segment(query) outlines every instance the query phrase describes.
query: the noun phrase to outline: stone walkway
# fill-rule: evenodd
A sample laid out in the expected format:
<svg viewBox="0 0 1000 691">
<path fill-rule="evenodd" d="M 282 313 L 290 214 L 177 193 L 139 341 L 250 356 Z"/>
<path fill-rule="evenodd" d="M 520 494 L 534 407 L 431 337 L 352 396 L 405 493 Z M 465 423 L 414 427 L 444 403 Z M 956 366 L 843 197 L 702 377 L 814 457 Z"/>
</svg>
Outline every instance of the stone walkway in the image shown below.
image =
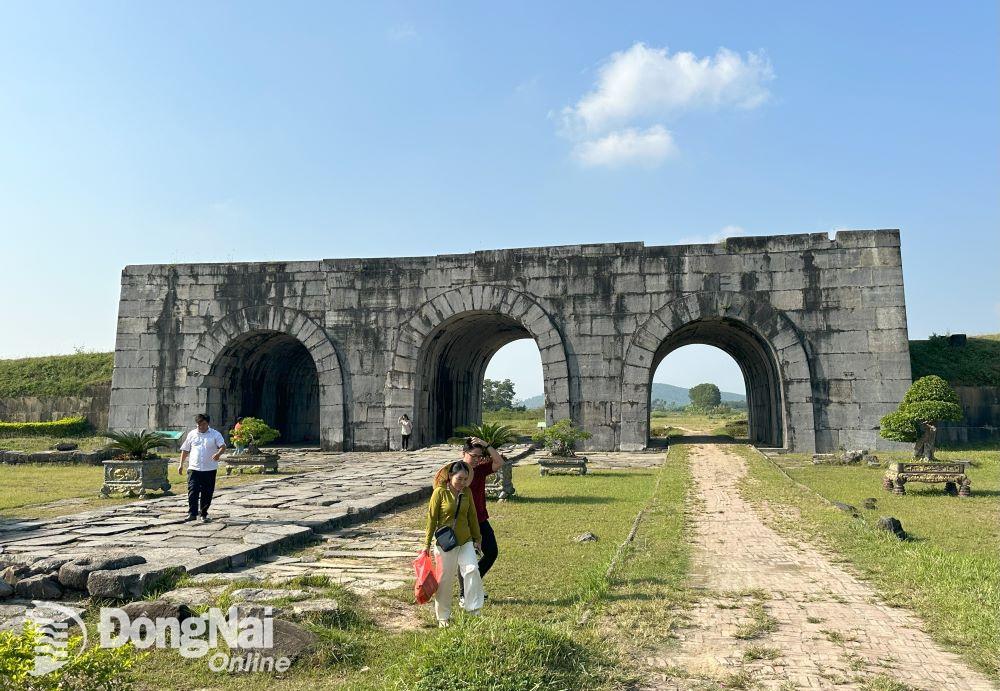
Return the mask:
<svg viewBox="0 0 1000 691">
<path fill-rule="evenodd" d="M 694 445 L 690 455 L 696 488 L 695 522 L 694 586 L 701 592 L 697 603 L 689 613 L 691 627 L 680 632 L 680 647 L 646 660 L 655 671 L 653 689 L 702 689 L 707 680 L 732 685 L 757 683 L 758 688 L 860 688 L 863 680 L 881 675 L 916 689 L 937 690 L 997 689 L 989 680 L 966 665 L 957 655 L 944 651 L 930 639 L 915 616 L 882 603 L 874 590 L 815 550 L 794 544 L 764 524 L 752 507 L 738 493 L 737 484 L 747 471 L 744 460 L 721 445 Z M 754 654 L 773 659 L 744 660 L 744 651 Z M 672 672 L 671 667 L 686 671 L 688 677 Z"/>
<path fill-rule="evenodd" d="M 310 466 L 325 468 L 292 476 L 262 477 L 262 481 L 218 490 L 210 512 L 213 522 L 181 523 L 187 512 L 182 485 L 176 495 L 43 520 L 0 521 L 0 570 L 7 563 L 44 563 L 48 570 L 58 569 L 54 562 L 101 555 L 111 550 L 124 550 L 142 556 L 148 564 L 142 567 L 182 566 L 191 574 L 226 570 L 286 549 L 311 539 L 316 531 L 326 531 L 366 520 L 390 508 L 429 496 L 433 473 L 442 463 L 455 457 L 454 449 L 441 445 L 402 455 L 397 453 L 355 453 L 325 454 L 288 450 L 288 466 L 307 471 Z"/>
</svg>

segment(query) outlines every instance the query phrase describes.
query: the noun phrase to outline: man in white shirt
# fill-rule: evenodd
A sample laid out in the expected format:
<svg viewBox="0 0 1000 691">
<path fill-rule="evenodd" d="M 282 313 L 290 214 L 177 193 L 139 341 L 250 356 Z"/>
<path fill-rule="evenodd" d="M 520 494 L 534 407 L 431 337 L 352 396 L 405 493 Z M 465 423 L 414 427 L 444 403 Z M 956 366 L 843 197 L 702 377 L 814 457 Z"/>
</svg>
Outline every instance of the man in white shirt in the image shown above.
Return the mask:
<svg viewBox="0 0 1000 691">
<path fill-rule="evenodd" d="M 181 456 L 177 471 L 183 475 L 185 462 L 188 462 L 188 501 L 189 513 L 184 522 L 196 520 L 200 513 L 203 522 L 210 521 L 207 512 L 213 498 L 219 458 L 226 447 L 224 438 L 219 432 L 209 426 L 210 419 L 207 414 L 198 414 L 195 419 L 197 428 L 189 432 L 181 446 Z"/>
</svg>

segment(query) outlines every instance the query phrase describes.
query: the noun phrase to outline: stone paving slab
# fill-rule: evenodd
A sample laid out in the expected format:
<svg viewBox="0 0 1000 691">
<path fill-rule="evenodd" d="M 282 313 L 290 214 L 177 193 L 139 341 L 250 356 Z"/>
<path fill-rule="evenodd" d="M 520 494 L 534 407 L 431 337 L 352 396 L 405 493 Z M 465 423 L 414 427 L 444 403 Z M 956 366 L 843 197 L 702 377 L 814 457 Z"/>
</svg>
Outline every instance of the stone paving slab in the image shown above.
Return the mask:
<svg viewBox="0 0 1000 691">
<path fill-rule="evenodd" d="M 700 591 L 698 601 L 688 613 L 691 626 L 679 632 L 680 649 L 663 651 L 645 660 L 656 673 L 652 689 L 700 689 L 705 680 L 721 681 L 742 669 L 751 673 L 756 688 L 819 688 L 858 689 L 863 678 L 883 675 L 912 689 L 988 691 L 998 688 L 953 653 L 943 650 L 924 632 L 920 621 L 907 611 L 888 606 L 869 585 L 861 581 L 813 548 L 793 543 L 766 525 L 753 507 L 741 497 L 736 485 L 746 472 L 746 461 L 720 444 L 691 446 L 691 467 L 695 484 L 693 586 Z M 755 603 L 775 622 L 775 630 L 746 641 L 737 638 L 738 629 L 749 622 Z M 763 645 L 777 650 L 777 659 L 745 662 L 742 654 L 749 645 Z M 682 668 L 691 678 L 682 678 L 671 673 L 671 668 Z"/>
<path fill-rule="evenodd" d="M 175 495 L 44 520 L 0 522 L 0 563 L 29 562 L 53 556 L 74 557 L 99 555 L 111 549 L 126 549 L 145 558 L 149 565 L 182 566 L 191 574 L 229 569 L 306 542 L 319 532 L 367 520 L 388 509 L 429 496 L 434 470 L 457 455 L 454 447 L 438 446 L 407 453 L 383 452 L 324 454 L 310 462 L 320 463 L 324 469 L 291 476 L 263 477 L 260 482 L 218 490 L 210 511 L 212 522 L 182 523 L 187 513 L 186 496 Z M 301 464 L 308 463 L 308 451 L 295 451 Z"/>
</svg>

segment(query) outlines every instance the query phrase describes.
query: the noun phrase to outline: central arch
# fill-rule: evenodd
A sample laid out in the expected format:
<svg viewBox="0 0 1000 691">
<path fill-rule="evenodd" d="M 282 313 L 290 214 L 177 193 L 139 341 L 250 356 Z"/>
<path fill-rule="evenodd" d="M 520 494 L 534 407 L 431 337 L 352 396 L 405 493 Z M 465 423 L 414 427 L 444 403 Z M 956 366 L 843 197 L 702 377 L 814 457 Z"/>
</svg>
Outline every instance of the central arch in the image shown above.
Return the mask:
<svg viewBox="0 0 1000 691">
<path fill-rule="evenodd" d="M 692 294 L 670 302 L 658 309 L 634 334 L 627 348 L 622 381 L 620 448 L 625 451 L 645 448 L 648 442 L 650 392 L 653 373 L 665 356 L 681 346 L 697 343 L 715 346 L 730 354 L 741 368 L 746 382 L 751 442 L 761 446 L 782 447 L 804 452 L 815 452 L 815 430 L 810 368 L 806 342 L 788 317 L 768 304 L 728 291 Z"/>
<path fill-rule="evenodd" d="M 494 286 L 467 286 L 444 292 L 423 304 L 400 330 L 391 370 L 387 373 L 385 385 L 387 448 L 399 449 L 396 421 L 405 412 L 414 418 L 414 445 L 442 442 L 452 435 L 456 426 L 478 420 L 481 415 L 480 392 L 488 361 L 503 346 L 515 340 L 533 338 L 538 346 L 543 368 L 546 421 L 550 424 L 559 419 L 570 417 L 569 378 L 567 360 L 561 333 L 546 311 L 533 299 L 521 292 Z"/>
</svg>

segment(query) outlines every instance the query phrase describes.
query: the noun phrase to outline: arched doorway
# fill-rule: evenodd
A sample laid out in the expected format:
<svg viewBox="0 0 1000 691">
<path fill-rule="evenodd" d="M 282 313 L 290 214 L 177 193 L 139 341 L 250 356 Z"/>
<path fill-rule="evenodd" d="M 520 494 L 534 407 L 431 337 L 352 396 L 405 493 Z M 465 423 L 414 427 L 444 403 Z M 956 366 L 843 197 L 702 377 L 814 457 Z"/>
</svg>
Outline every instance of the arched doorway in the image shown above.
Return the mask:
<svg viewBox="0 0 1000 691">
<path fill-rule="evenodd" d="M 781 397 L 781 385 L 777 365 L 766 343 L 744 323 L 730 319 L 703 319 L 687 324 L 672 332 L 663 342 L 654 354 L 650 371 L 650 390 L 652 399 L 652 382 L 654 374 L 666 358 L 673 352 L 690 345 L 698 344 L 712 346 L 729 355 L 742 372 L 747 403 L 749 441 L 753 444 L 768 447 L 779 447 L 783 445 L 785 425 Z"/>
<path fill-rule="evenodd" d="M 307 348 L 294 337 L 275 331 L 260 331 L 241 336 L 228 344 L 214 361 L 210 374 L 215 385 L 208 388 L 208 410 L 214 424 L 230 428 L 238 416 L 250 416 L 260 418 L 281 432 L 280 443 L 320 443 L 319 379 L 316 366 Z"/>
<path fill-rule="evenodd" d="M 505 315 L 473 312 L 459 315 L 442 322 L 428 338 L 417 365 L 417 399 L 414 418 L 423 443 L 441 443 L 452 437 L 457 426 L 482 421 L 481 390 L 487 366 L 493 356 L 504 346 L 514 341 L 531 338 L 531 334 L 515 320 Z"/>
<path fill-rule="evenodd" d="M 392 366 L 386 377 L 386 399 L 385 425 L 388 448 L 399 449 L 398 417 L 405 412 L 414 419 L 414 446 L 443 441 L 452 436 L 456 426 L 479 420 L 481 415 L 480 389 L 489 360 L 504 345 L 520 339 L 531 338 L 537 345 L 542 364 L 546 423 L 570 417 L 570 388 L 567 358 L 561 334 L 547 312 L 527 294 L 495 286 L 467 286 L 442 293 L 422 305 L 400 331 Z"/>
<path fill-rule="evenodd" d="M 636 450 L 647 447 L 649 436 L 650 383 L 657 364 L 670 352 L 683 345 L 701 343 L 718 347 L 731 355 L 743 370 L 750 414 L 752 418 L 751 440 L 759 445 L 780 447 L 804 453 L 816 451 L 815 413 L 813 408 L 812 375 L 808 344 L 788 317 L 767 303 L 730 291 L 713 291 L 691 294 L 667 303 L 654 312 L 634 333 L 627 347 L 622 375 L 622 394 L 620 410 L 619 449 Z"/>
</svg>

